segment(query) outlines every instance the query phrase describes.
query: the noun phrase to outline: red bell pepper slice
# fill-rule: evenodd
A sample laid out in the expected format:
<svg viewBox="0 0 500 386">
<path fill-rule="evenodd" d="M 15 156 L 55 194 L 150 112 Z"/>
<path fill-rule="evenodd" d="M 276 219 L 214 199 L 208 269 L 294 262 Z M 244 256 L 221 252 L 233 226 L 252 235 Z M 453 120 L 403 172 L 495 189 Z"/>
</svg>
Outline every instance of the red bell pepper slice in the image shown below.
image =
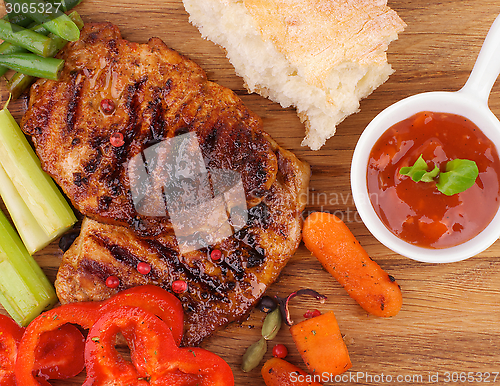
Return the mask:
<svg viewBox="0 0 500 386">
<path fill-rule="evenodd" d="M 44 337 L 44 333 L 56 330 L 68 323 L 79 325 L 86 329 L 90 329 L 99 317 L 99 310 L 101 303 L 95 302 L 84 302 L 64 305 L 43 313 L 33 320 L 26 329 L 18 348 L 18 354 L 15 366 L 15 373 L 18 384 L 24 386 L 31 386 L 50 385 L 45 378 L 36 376 L 37 366 L 37 359 L 39 360 L 38 348 L 41 342 L 43 347 Z"/>
<path fill-rule="evenodd" d="M 15 386 L 16 384 L 14 373 L 14 369 L 17 355 L 19 342 L 20 342 L 24 332 L 24 328 L 20 327 L 14 320 L 7 316 L 0 314 L 0 386 Z"/>
<path fill-rule="evenodd" d="M 71 324 L 66 324 L 52 331 L 47 331 L 41 334 L 36 350 L 35 357 L 35 372 L 36 376 L 48 379 L 68 379 L 73 377 L 80 373 L 84 367 L 84 353 L 85 339 L 79 329 L 75 326 Z"/>
<path fill-rule="evenodd" d="M 124 306 L 113 310 L 103 315 L 94 325 L 88 335 L 85 348 L 85 358 L 87 378 L 83 386 L 100 385 L 112 385 L 117 386 L 124 385 L 189 386 L 193 385 L 214 386 L 234 386 L 234 377 L 228 364 L 215 354 L 200 348 L 179 348 L 176 343 L 168 325 L 153 314 L 141 308 Z M 131 362 L 127 362 L 116 350 L 115 345 L 116 335 L 120 332 L 124 335 L 131 350 Z"/>
<path fill-rule="evenodd" d="M 184 313 L 182 304 L 176 296 L 169 292 L 155 285 L 145 285 L 131 288 L 120 292 L 109 299 L 103 302 L 100 311 L 101 315 L 121 306 L 130 306 L 139 307 L 154 314 L 164 321 L 170 328 L 174 337 L 176 344 L 180 345 L 182 339 L 184 326 Z"/>
<path fill-rule="evenodd" d="M 183 333 L 183 310 L 181 302 L 172 294 L 156 286 L 150 285 L 144 285 L 123 291 L 103 302 L 86 302 L 67 304 L 46 312 L 37 317 L 29 326 L 19 348 L 19 353 L 15 371 L 18 381 L 24 386 L 30 386 L 49 385 L 46 379 L 66 379 L 78 374 L 81 370 L 84 347 L 81 342 L 81 333 L 72 324 L 77 324 L 86 329 L 90 329 L 101 316 L 124 306 L 135 306 L 140 307 L 156 315 L 163 320 L 170 330 L 176 344 L 180 344 Z M 64 356 L 57 354 L 60 350 L 66 352 Z M 52 356 L 46 356 L 50 352 Z"/>
</svg>

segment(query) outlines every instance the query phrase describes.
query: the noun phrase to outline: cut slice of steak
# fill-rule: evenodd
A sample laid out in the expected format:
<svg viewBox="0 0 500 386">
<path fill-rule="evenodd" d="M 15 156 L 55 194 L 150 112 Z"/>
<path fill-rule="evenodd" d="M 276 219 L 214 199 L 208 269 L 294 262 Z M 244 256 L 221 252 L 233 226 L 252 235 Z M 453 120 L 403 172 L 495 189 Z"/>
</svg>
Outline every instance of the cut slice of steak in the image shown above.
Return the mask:
<svg viewBox="0 0 500 386">
<path fill-rule="evenodd" d="M 291 153 L 281 148 L 269 137 L 269 142 L 275 152 L 278 163 L 277 177 L 259 204 L 249 210 L 247 224 L 232 236 L 213 246 L 186 253 L 180 253 L 173 231 L 154 238 L 141 238 L 129 229 L 119 226 L 100 223 L 87 218 L 83 221 L 81 233 L 69 250 L 65 253 L 57 276 L 56 287 L 59 298 L 63 303 L 78 301 L 99 300 L 106 299 L 118 291 L 137 285 L 154 284 L 170 290 L 175 280 L 184 280 L 188 285 L 187 291 L 178 295 L 183 304 L 185 312 L 185 333 L 182 344 L 189 346 L 196 345 L 222 327 L 233 321 L 242 320 L 277 277 L 297 248 L 301 237 L 302 211 L 305 207 L 309 177 L 309 167 L 300 161 Z M 112 289 L 105 286 L 106 278 L 112 275 L 120 279 L 119 287 Z M 145 275 L 136 270 L 139 262 L 147 262 L 151 267 L 151 271 Z M 212 260 L 210 256 L 214 248 L 222 251 L 222 260 L 218 262 Z"/>
<path fill-rule="evenodd" d="M 128 162 L 150 146 L 181 134 L 195 133 L 207 168 L 229 170 L 239 173 L 245 190 L 248 208 L 258 205 L 275 180 L 277 171 L 277 158 L 263 132 L 261 119 L 243 105 L 242 101 L 230 90 L 207 80 L 205 72 L 197 65 L 169 48 L 159 38 L 151 38 L 147 44 L 138 44 L 122 39 L 117 27 L 108 23 L 89 24 L 83 29 L 80 41 L 69 43 L 59 56 L 66 61 L 59 81 L 39 80 L 32 86 L 28 109 L 22 120 L 23 131 L 31 136 L 44 170 L 53 177 L 79 211 L 90 218 L 105 223 L 127 226 L 143 237 L 160 235 L 170 230 L 170 216 L 147 216 L 139 213 L 134 205 L 128 173 Z M 123 146 L 114 146 L 111 139 L 115 135 L 123 139 Z"/>
</svg>

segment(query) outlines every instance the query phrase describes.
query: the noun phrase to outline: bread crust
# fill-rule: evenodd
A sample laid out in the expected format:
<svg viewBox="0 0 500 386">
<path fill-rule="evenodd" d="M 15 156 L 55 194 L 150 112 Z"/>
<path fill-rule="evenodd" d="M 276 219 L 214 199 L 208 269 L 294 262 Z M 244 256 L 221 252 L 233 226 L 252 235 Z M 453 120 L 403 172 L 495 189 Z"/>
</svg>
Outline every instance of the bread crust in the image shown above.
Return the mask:
<svg viewBox="0 0 500 386">
<path fill-rule="evenodd" d="M 403 31 L 406 25 L 395 12 L 387 6 L 387 1 L 359 0 L 244 0 L 245 7 L 252 16 L 264 40 L 271 40 L 275 46 L 293 65 L 299 69 L 306 82 L 317 87 L 323 88 L 332 68 L 344 62 L 351 62 L 363 65 L 382 65 L 387 63 L 386 51 L 390 42 L 397 38 L 397 33 Z"/>
<path fill-rule="evenodd" d="M 387 0 L 182 0 L 190 16 L 190 20 L 200 31 L 202 36 L 223 47 L 237 74 L 241 76 L 249 92 L 255 92 L 280 104 L 284 108 L 294 106 L 307 134 L 301 144 L 317 151 L 335 134 L 336 126 L 350 115 L 359 111 L 359 101 L 366 97 L 389 78 L 394 71 L 387 61 L 386 51 L 391 41 L 395 40 L 406 25 L 393 10 L 387 6 Z"/>
</svg>

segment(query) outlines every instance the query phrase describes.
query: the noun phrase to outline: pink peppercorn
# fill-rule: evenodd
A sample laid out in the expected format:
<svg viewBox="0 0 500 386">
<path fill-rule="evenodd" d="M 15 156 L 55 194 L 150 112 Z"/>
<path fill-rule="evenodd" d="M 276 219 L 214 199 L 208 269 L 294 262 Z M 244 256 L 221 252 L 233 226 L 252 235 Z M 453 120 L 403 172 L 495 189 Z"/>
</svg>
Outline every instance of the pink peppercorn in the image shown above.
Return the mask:
<svg viewBox="0 0 500 386">
<path fill-rule="evenodd" d="M 178 294 L 182 293 L 186 291 L 188 286 L 186 282 L 183 280 L 175 280 L 172 284 L 172 291 Z"/>
<path fill-rule="evenodd" d="M 120 280 L 115 276 L 109 276 L 106 280 L 106 282 L 105 283 L 108 288 L 116 288 L 119 286 L 120 282 Z"/>
<path fill-rule="evenodd" d="M 145 262 L 139 262 L 137 265 L 137 270 L 140 274 L 145 275 L 147 275 L 151 270 L 151 265 Z"/>
<path fill-rule="evenodd" d="M 116 132 L 111 135 L 110 140 L 111 145 L 115 147 L 120 147 L 124 145 L 124 138 L 122 133 Z"/>
<path fill-rule="evenodd" d="M 109 99 L 103 99 L 100 104 L 101 108 L 102 111 L 106 114 L 110 114 L 114 112 L 115 108 L 115 104 L 113 100 Z"/>
<path fill-rule="evenodd" d="M 222 253 L 219 249 L 215 249 L 211 251 L 210 258 L 211 256 L 212 261 L 217 262 L 219 262 L 222 258 Z"/>
</svg>

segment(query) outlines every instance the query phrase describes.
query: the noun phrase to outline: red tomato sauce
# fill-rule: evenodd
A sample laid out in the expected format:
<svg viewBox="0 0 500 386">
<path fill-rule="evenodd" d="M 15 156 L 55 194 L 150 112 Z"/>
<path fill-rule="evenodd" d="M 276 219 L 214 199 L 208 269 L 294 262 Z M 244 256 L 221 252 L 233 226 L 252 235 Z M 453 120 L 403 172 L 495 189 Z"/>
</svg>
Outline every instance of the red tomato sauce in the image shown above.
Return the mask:
<svg viewBox="0 0 500 386">
<path fill-rule="evenodd" d="M 444 248 L 457 245 L 469 240 L 482 231 L 493 218 L 499 206 L 500 188 L 500 163 L 496 147 L 473 122 L 459 115 L 424 111 L 396 124 L 387 130 L 372 148 L 369 159 L 367 177 L 368 190 L 373 207 L 382 221 L 391 232 L 408 243 L 429 248 Z M 465 191 L 448 197 L 437 190 L 435 182 L 413 182 L 410 177 L 399 174 L 401 167 L 413 165 L 421 153 L 427 163 L 429 172 L 436 164 L 444 173 L 446 163 L 454 159 L 469 159 L 475 161 L 478 167 L 479 175 L 474 185 Z"/>
</svg>

